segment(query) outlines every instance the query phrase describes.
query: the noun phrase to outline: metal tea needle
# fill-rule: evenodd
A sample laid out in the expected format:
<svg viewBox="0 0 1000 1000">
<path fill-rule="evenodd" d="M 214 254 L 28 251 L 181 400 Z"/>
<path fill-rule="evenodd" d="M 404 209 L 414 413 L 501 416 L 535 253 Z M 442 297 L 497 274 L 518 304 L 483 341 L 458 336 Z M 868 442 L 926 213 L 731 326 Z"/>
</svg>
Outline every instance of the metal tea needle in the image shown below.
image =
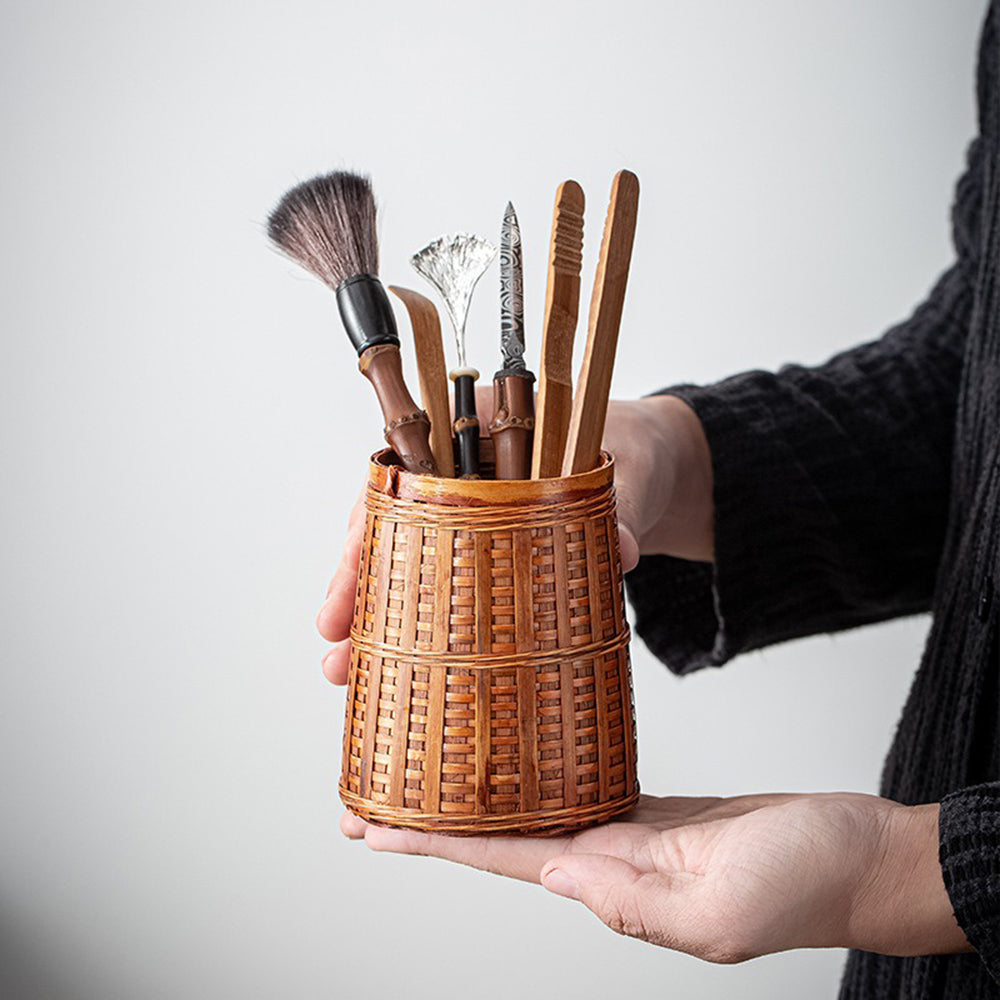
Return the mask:
<svg viewBox="0 0 1000 1000">
<path fill-rule="evenodd" d="M 458 444 L 460 475 L 465 479 L 479 476 L 479 422 L 476 414 L 475 385 L 480 373 L 466 362 L 465 332 L 471 298 L 476 285 L 496 256 L 496 247 L 486 239 L 475 235 L 458 233 L 438 238 L 411 257 L 411 264 L 417 272 L 436 288 L 442 297 L 455 334 L 458 364 L 449 374 L 454 383 L 455 419 L 453 426 Z"/>
</svg>

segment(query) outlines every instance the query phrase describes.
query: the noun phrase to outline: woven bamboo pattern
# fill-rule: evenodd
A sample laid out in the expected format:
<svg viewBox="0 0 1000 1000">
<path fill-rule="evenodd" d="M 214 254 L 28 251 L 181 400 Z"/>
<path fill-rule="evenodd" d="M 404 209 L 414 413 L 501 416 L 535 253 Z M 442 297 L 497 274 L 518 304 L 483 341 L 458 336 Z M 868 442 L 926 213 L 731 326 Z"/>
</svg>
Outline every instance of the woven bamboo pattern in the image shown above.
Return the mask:
<svg viewBox="0 0 1000 1000">
<path fill-rule="evenodd" d="M 630 807 L 638 797 L 634 711 L 613 486 L 613 463 L 609 456 L 598 470 L 562 479 L 515 481 L 437 479 L 409 474 L 390 463 L 391 451 L 372 458 L 366 501 L 367 514 L 352 635 L 340 794 L 348 808 L 375 823 L 452 833 L 557 833 L 599 822 Z"/>
</svg>

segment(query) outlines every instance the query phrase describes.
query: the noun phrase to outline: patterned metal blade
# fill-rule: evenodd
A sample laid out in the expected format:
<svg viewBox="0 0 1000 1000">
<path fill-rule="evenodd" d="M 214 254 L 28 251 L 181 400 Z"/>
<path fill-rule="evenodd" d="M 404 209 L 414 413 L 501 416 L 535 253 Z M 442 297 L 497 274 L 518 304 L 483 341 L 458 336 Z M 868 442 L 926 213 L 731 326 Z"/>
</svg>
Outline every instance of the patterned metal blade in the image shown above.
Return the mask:
<svg viewBox="0 0 1000 1000">
<path fill-rule="evenodd" d="M 524 333 L 522 244 L 518 220 L 512 203 L 508 202 L 503 219 L 500 250 L 501 314 L 501 347 L 504 371 L 508 373 L 524 372 L 526 368 L 523 355 L 525 350 Z"/>
</svg>

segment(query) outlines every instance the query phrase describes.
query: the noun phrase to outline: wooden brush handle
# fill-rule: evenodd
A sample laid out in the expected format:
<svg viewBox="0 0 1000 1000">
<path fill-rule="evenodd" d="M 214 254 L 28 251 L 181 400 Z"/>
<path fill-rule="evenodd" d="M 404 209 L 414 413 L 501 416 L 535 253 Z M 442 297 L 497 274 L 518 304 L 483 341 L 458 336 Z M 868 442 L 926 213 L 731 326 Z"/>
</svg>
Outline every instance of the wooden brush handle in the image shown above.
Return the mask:
<svg viewBox="0 0 1000 1000">
<path fill-rule="evenodd" d="M 455 437 L 458 445 L 460 478 L 479 478 L 480 472 L 479 440 L 480 436 L 475 394 L 475 382 L 480 373 L 474 368 L 454 369 L 449 375 L 454 383 L 455 415 L 454 427 Z"/>
<path fill-rule="evenodd" d="M 574 400 L 562 470 L 564 476 L 591 470 L 598 465 L 606 416 L 616 349 L 637 219 L 639 187 L 637 176 L 623 169 L 614 178 L 591 301 L 587 342 Z"/>
<path fill-rule="evenodd" d="M 408 312 L 412 328 L 422 404 L 430 419 L 430 445 L 441 477 L 451 478 L 455 476 L 454 454 L 448 393 L 448 383 L 439 316 L 433 302 L 416 291 L 396 286 L 389 286 L 389 290 L 403 302 Z"/>
<path fill-rule="evenodd" d="M 408 391 L 403 376 L 399 346 L 393 344 L 383 343 L 365 350 L 359 357 L 359 369 L 372 384 L 380 404 L 385 422 L 385 438 L 408 471 L 423 474 L 438 475 L 438 470 L 429 442 L 430 425 L 427 414 L 419 408 Z"/>
<path fill-rule="evenodd" d="M 490 428 L 490 435 L 494 443 L 495 465 L 495 478 L 504 480 L 525 479 L 530 478 L 532 441 L 534 425 L 534 377 L 529 374 L 500 374 L 494 378 L 494 413 Z"/>
<path fill-rule="evenodd" d="M 533 479 L 557 477 L 561 472 L 572 406 L 572 358 L 580 295 L 585 200 L 583 190 L 577 182 L 568 179 L 560 185 L 556 194 L 549 258 L 537 407 L 532 458 L 531 475 Z"/>
</svg>

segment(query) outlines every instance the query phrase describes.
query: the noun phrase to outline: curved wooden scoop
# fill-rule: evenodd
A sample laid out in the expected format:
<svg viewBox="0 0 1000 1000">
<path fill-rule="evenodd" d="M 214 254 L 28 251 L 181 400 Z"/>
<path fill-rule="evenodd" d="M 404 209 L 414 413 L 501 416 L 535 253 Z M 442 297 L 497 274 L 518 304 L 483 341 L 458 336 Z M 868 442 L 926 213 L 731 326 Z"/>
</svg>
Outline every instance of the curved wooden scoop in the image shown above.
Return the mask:
<svg viewBox="0 0 1000 1000">
<path fill-rule="evenodd" d="M 430 419 L 430 444 L 441 477 L 454 478 L 455 472 L 448 392 L 448 381 L 438 313 L 432 301 L 415 291 L 403 287 L 390 285 L 388 289 L 402 301 L 408 312 L 413 333 L 422 404 Z"/>
</svg>

